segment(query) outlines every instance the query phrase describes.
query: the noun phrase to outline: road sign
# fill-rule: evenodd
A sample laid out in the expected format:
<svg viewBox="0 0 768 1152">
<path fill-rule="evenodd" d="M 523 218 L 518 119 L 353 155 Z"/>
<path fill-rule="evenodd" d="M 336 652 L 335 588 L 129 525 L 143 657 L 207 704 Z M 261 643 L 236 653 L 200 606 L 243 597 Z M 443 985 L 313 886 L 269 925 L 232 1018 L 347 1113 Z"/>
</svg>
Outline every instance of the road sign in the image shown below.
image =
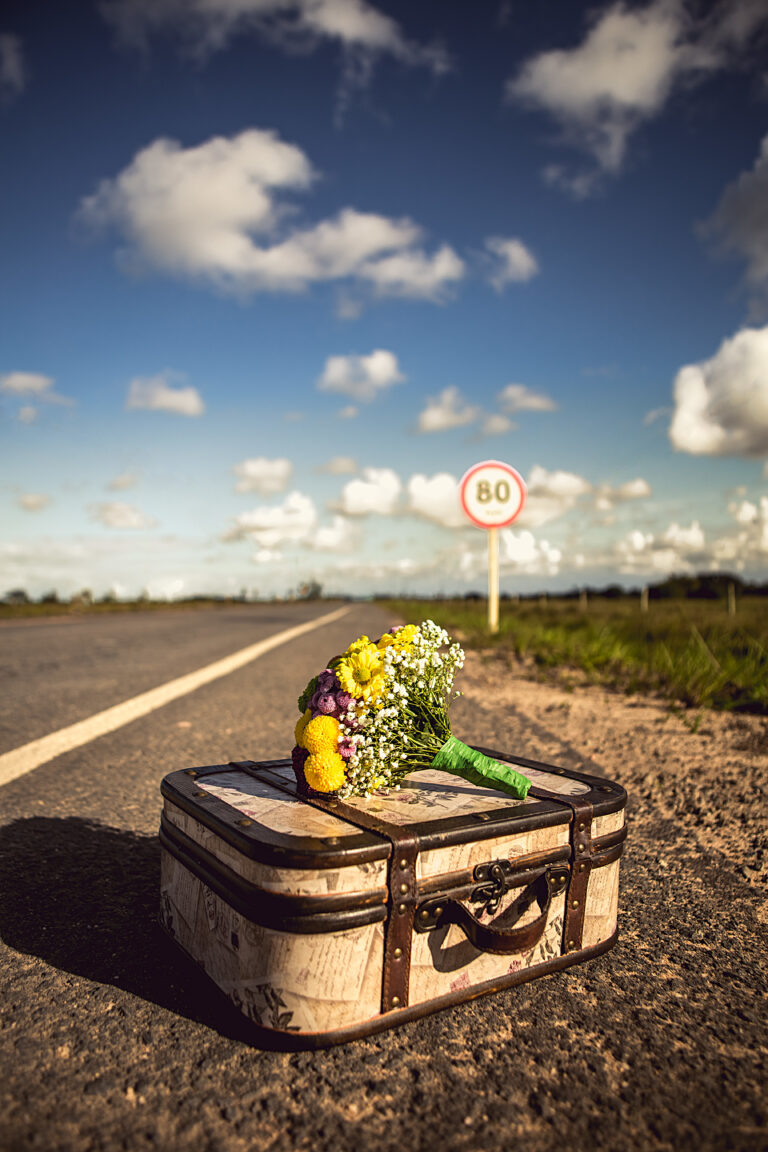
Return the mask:
<svg viewBox="0 0 768 1152">
<path fill-rule="evenodd" d="M 522 478 L 514 468 L 500 461 L 488 460 L 475 465 L 466 472 L 460 484 L 460 496 L 464 513 L 478 526 L 484 528 L 496 528 L 508 526 L 519 514 L 525 501 L 526 489 Z"/>
<path fill-rule="evenodd" d="M 488 460 L 475 465 L 466 472 L 460 484 L 460 498 L 464 512 L 473 523 L 488 531 L 488 570 L 489 576 L 488 615 L 489 631 L 495 634 L 498 630 L 499 579 L 498 570 L 498 528 L 506 526 L 513 522 L 523 508 L 526 492 L 525 485 L 521 477 L 514 468 L 500 461 Z"/>
</svg>

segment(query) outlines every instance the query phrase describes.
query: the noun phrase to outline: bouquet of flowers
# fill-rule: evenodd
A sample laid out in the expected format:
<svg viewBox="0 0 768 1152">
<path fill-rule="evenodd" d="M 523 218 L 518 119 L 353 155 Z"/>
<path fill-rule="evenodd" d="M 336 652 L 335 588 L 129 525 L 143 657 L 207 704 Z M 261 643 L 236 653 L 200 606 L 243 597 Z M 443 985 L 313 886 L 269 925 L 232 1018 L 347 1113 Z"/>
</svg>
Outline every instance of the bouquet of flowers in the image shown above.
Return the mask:
<svg viewBox="0 0 768 1152">
<path fill-rule="evenodd" d="M 327 667 L 308 682 L 297 703 L 301 716 L 296 726 L 292 762 L 301 792 L 369 797 L 379 789 L 397 789 L 408 773 L 429 768 L 442 770 L 524 799 L 531 782 L 510 766 L 494 760 L 467 746 L 452 735 L 448 712 L 455 673 L 464 663 L 464 651 L 432 620 L 392 629 L 374 642 L 361 635 L 343 653 L 330 660 Z"/>
</svg>

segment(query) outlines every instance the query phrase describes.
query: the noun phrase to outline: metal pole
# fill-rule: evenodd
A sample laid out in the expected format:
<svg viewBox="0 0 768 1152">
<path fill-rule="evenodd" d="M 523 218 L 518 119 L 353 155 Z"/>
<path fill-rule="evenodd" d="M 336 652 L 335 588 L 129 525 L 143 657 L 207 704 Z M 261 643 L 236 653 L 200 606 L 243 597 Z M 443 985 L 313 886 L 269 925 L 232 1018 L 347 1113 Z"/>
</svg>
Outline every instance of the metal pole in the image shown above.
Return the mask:
<svg viewBox="0 0 768 1152">
<path fill-rule="evenodd" d="M 499 626 L 499 578 L 498 555 L 498 529 L 494 527 L 489 527 L 488 532 L 488 625 L 490 634 L 497 634 Z"/>
</svg>

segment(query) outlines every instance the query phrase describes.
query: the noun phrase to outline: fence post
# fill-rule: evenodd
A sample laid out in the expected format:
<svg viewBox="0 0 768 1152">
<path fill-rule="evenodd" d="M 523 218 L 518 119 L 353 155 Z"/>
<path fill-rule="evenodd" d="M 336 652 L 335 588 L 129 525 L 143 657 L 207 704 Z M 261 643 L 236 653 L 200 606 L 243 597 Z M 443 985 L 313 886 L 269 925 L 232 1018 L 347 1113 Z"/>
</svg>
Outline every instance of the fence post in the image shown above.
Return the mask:
<svg viewBox="0 0 768 1152">
<path fill-rule="evenodd" d="M 728 614 L 735 617 L 736 611 L 736 593 L 734 581 L 730 581 L 728 585 Z"/>
<path fill-rule="evenodd" d="M 587 611 L 588 607 L 588 594 L 586 589 L 581 589 L 579 599 L 579 605 L 581 611 Z"/>
<path fill-rule="evenodd" d="M 648 587 L 644 586 L 641 590 L 640 599 L 640 609 L 642 613 L 648 613 L 649 599 Z"/>
</svg>

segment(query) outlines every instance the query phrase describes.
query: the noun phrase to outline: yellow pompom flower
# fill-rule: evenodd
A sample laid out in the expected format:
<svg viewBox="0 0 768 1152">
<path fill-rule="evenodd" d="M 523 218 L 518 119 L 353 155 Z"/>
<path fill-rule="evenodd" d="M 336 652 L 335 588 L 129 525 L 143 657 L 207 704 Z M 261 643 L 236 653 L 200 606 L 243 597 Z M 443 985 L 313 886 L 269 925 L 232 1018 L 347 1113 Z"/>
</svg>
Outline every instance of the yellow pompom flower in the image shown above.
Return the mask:
<svg viewBox="0 0 768 1152">
<path fill-rule="evenodd" d="M 379 696 L 385 686 L 384 669 L 381 653 L 374 644 L 368 643 L 365 647 L 361 648 L 343 659 L 336 669 L 336 674 L 343 690 L 358 698 L 373 699 Z"/>
<path fill-rule="evenodd" d="M 331 752 L 336 753 L 339 734 L 339 722 L 333 717 L 325 715 L 320 715 L 308 721 L 304 729 L 300 745 L 312 754 Z"/>
<path fill-rule="evenodd" d="M 311 718 L 311 712 L 308 708 L 299 719 L 296 724 L 294 732 L 295 740 L 295 744 L 301 745 L 302 737 L 308 723 Z"/>
<path fill-rule="evenodd" d="M 343 784 L 345 780 L 345 767 L 343 759 L 337 752 L 325 750 L 311 755 L 306 759 L 303 769 L 305 780 L 309 787 L 319 792 L 332 792 L 338 790 Z"/>
</svg>

